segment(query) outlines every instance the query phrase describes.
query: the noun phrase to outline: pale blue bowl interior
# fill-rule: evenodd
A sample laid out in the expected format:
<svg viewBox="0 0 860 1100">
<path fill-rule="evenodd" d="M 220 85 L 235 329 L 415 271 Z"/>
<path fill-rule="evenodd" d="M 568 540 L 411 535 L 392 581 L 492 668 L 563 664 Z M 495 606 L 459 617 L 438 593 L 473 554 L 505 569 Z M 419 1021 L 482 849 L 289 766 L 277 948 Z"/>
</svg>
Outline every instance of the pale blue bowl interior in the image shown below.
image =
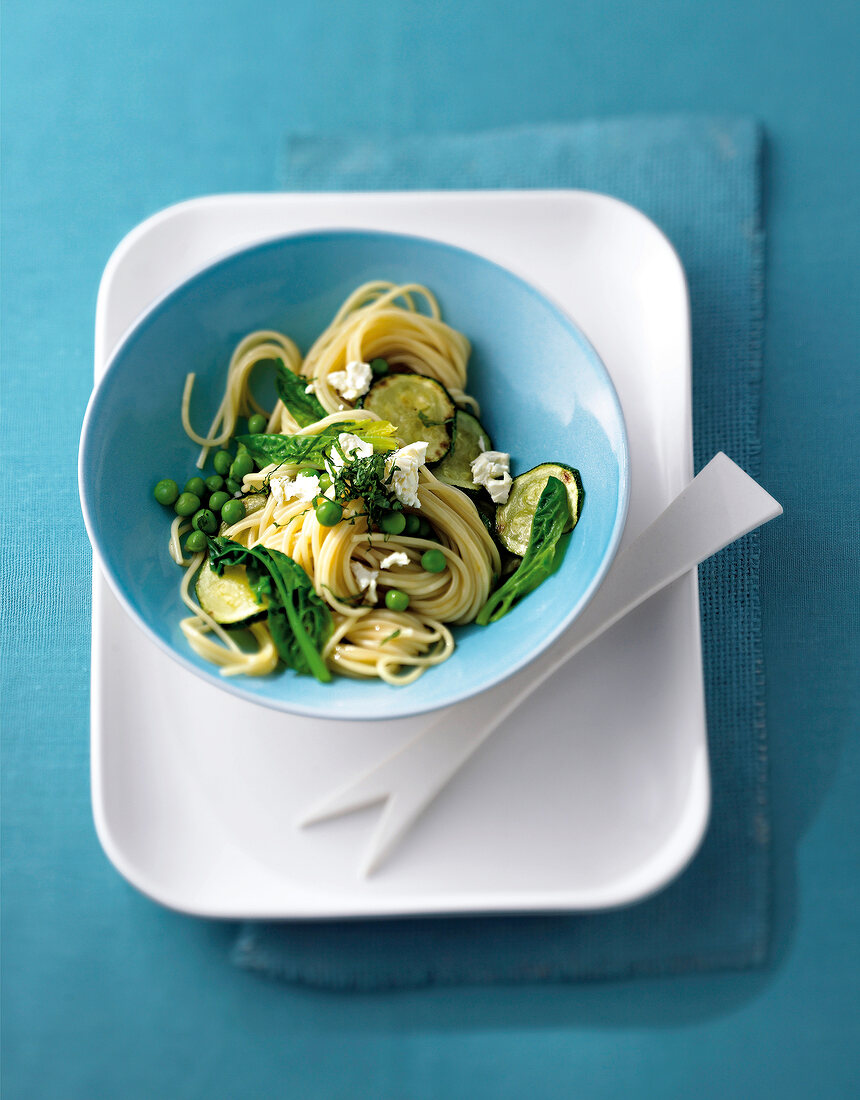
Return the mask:
<svg viewBox="0 0 860 1100">
<path fill-rule="evenodd" d="M 89 534 L 112 588 L 153 639 L 183 665 L 224 689 L 261 704 L 296 713 L 348 719 L 396 718 L 451 704 L 492 686 L 538 655 L 584 607 L 608 568 L 621 536 L 628 500 L 628 459 L 624 426 L 616 393 L 595 351 L 571 321 L 532 287 L 503 268 L 463 250 L 427 240 L 381 233 L 333 231 L 284 238 L 242 251 L 207 268 L 158 302 L 123 340 L 93 396 L 85 420 L 80 459 L 81 497 Z M 586 490 L 585 505 L 561 569 L 496 625 L 457 628 L 455 656 L 405 688 L 341 678 L 328 686 L 285 669 L 265 678 L 224 678 L 189 648 L 178 626 L 186 611 L 177 594 L 182 571 L 167 556 L 166 545 L 171 514 L 152 499 L 152 486 L 165 475 L 180 482 L 194 475 L 198 448 L 187 439 L 180 424 L 180 400 L 187 371 L 198 374 L 191 415 L 199 430 L 207 426 L 222 394 L 228 358 L 238 340 L 254 328 L 273 328 L 290 334 L 304 352 L 355 286 L 372 279 L 425 283 L 438 297 L 445 319 L 473 341 L 468 390 L 478 398 L 495 447 L 511 453 L 514 474 L 553 459 L 578 467 Z"/>
</svg>

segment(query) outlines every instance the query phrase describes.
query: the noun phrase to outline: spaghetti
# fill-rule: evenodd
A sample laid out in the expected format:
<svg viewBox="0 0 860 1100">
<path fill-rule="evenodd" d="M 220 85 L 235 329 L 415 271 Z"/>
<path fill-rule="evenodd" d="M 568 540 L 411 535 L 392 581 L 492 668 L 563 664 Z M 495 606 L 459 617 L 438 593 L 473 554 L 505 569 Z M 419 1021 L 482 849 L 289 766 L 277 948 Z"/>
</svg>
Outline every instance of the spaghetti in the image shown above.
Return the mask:
<svg viewBox="0 0 860 1100">
<path fill-rule="evenodd" d="M 329 527 L 320 522 L 314 501 L 273 491 L 282 481 L 291 484 L 309 471 L 301 461 L 278 461 L 243 475 L 240 493 L 246 512 L 236 523 L 221 525 L 220 536 L 246 548 L 261 547 L 287 555 L 305 571 L 316 593 L 329 609 L 332 626 L 320 653 L 329 670 L 352 677 L 379 678 L 391 684 L 406 684 L 451 655 L 455 645 L 449 626 L 474 621 L 502 570 L 499 551 L 469 494 L 438 479 L 426 465 L 419 466 L 415 494 L 405 506 L 391 498 L 394 508 L 423 520 L 420 534 L 387 533 L 376 526 L 365 498 L 344 500 L 342 519 Z M 479 412 L 477 403 L 465 392 L 470 345 L 466 337 L 443 322 L 434 296 L 423 286 L 373 282 L 359 287 L 346 301 L 303 359 L 292 339 L 276 331 L 254 331 L 241 341 L 231 357 L 224 394 L 207 432 L 199 435 L 191 425 L 189 406 L 195 376 L 189 374 L 182 399 L 182 422 L 188 436 L 202 448 L 197 465 L 201 470 L 211 450 L 224 446 L 235 434 L 239 417 L 264 416 L 267 435 L 340 439 L 334 449 L 348 465 L 351 455 L 342 442 L 381 419 L 374 411 L 357 407 L 336 384 L 349 365 L 384 361 L 396 371 L 412 372 L 440 383 L 458 408 Z M 171 537 L 171 555 L 186 567 L 180 595 L 193 614 L 180 624 L 189 644 L 202 657 L 219 665 L 223 675 L 264 675 L 275 670 L 280 655 L 265 622 L 248 622 L 252 644 L 240 640 L 193 599 L 192 583 L 200 567 L 207 568 L 204 552 L 183 559 L 179 538 L 185 527 L 174 521 Z M 251 391 L 251 378 L 256 365 L 275 361 L 306 384 L 322 415 L 302 424 L 282 400 L 266 410 Z M 399 450 L 388 460 L 384 490 L 391 495 Z M 385 595 L 393 590 L 405 594 L 407 610 L 398 610 Z M 430 550 L 443 556 L 431 572 L 422 563 Z M 329 481 L 338 472 L 332 453 L 324 462 Z"/>
</svg>

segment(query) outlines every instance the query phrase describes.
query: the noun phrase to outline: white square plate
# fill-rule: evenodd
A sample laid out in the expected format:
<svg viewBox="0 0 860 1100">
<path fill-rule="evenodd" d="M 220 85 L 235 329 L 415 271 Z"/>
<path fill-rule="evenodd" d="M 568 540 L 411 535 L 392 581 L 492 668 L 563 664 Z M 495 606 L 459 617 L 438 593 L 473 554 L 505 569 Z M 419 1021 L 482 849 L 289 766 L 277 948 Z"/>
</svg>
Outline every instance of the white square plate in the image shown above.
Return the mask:
<svg viewBox="0 0 860 1100">
<path fill-rule="evenodd" d="M 410 739 L 432 716 L 387 723 L 347 723 L 286 716 L 239 700 L 191 675 L 158 650 L 126 616 L 96 570 L 94 577 L 92 676 L 92 795 L 97 832 L 110 859 L 132 884 L 165 905 L 194 914 L 251 918 L 332 917 L 484 911 L 585 910 L 629 903 L 659 888 L 681 870 L 698 847 L 709 813 L 709 785 L 696 576 L 689 574 L 613 627 L 508 720 L 431 807 L 379 873 L 363 880 L 356 871 L 375 809 L 302 832 L 294 824 L 300 813 L 326 792 Z M 96 319 L 96 378 L 125 331 L 149 304 L 200 268 L 235 249 L 286 233 L 321 228 L 372 228 L 432 237 L 482 253 L 537 285 L 579 324 L 601 355 L 619 392 L 628 428 L 633 489 L 623 547 L 647 526 L 692 477 L 689 314 L 684 273 L 671 245 L 645 216 L 614 199 L 587 192 L 527 192 L 215 195 L 169 208 L 130 232 L 112 255 L 101 282 Z"/>
</svg>

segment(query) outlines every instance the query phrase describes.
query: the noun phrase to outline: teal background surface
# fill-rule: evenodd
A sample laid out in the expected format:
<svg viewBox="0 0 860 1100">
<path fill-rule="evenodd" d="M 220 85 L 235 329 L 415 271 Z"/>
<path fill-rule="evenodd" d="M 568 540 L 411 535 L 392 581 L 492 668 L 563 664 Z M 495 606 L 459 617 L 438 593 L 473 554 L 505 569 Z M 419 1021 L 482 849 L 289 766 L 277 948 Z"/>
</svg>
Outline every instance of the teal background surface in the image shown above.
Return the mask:
<svg viewBox="0 0 860 1100">
<path fill-rule="evenodd" d="M 706 6 L 681 0 L 456 4 L 308 2 L 42 2 L 6 0 L 2 44 L 2 317 L 4 467 L 18 499 L 48 499 L 52 507 L 5 516 L 4 587 L 28 584 L 27 540 L 49 541 L 69 556 L 67 586 L 33 592 L 46 611 L 26 636 L 5 625 L 6 671 L 29 666 L 29 676 L 3 683 L 3 1084 L 6 1097 L 596 1097 L 851 1096 L 857 1093 L 860 986 L 860 768 L 856 519 L 858 370 L 858 17 L 855 3 L 746 0 Z M 201 193 L 271 188 L 284 134 L 476 129 L 511 124 L 685 110 L 758 116 L 769 135 L 766 172 L 767 284 L 761 478 L 786 508 L 785 520 L 762 531 L 762 589 L 774 859 L 774 947 L 768 964 L 757 971 L 623 983 L 444 989 L 395 994 L 337 995 L 271 983 L 227 965 L 235 926 L 195 921 L 161 910 L 132 891 L 108 864 L 95 839 L 88 799 L 88 550 L 80 535 L 72 457 L 91 383 L 93 310 L 99 276 L 112 247 L 129 228 L 161 206 Z M 50 647 L 54 665 L 33 663 Z"/>
</svg>

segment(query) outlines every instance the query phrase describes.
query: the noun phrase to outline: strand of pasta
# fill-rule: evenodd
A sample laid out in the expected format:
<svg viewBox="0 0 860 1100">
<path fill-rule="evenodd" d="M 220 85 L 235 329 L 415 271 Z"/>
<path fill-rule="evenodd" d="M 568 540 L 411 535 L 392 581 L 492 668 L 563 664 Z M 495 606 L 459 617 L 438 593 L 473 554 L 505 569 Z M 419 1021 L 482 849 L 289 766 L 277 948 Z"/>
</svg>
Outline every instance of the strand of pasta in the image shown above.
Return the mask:
<svg viewBox="0 0 860 1100">
<path fill-rule="evenodd" d="M 376 358 L 382 358 L 435 378 L 448 388 L 463 395 L 470 345 L 466 337 L 441 321 L 437 300 L 427 289 L 416 284 L 371 283 L 359 288 L 344 304 L 327 330 L 319 337 L 306 356 L 300 373 L 313 380 L 314 390 L 323 407 L 330 411 L 344 407 L 343 399 L 327 380 L 332 372 L 342 370 L 348 361 L 357 360 L 369 362 Z M 430 315 L 417 312 L 412 295 L 424 297 Z M 396 305 L 398 299 L 404 300 L 408 308 Z"/>
<path fill-rule="evenodd" d="M 287 368 L 295 373 L 300 373 L 301 353 L 292 340 L 284 334 L 268 330 L 260 330 L 245 337 L 234 350 L 229 364 L 224 394 L 206 436 L 196 433 L 190 423 L 190 401 L 196 375 L 192 372 L 187 376 L 182 398 L 181 413 L 182 423 L 187 435 L 202 448 L 196 466 L 202 468 L 211 449 L 225 445 L 234 433 L 238 417 L 252 411 L 266 413 L 253 396 L 250 387 L 250 375 L 257 363 L 264 361 L 281 360 Z M 290 417 L 293 432 L 299 427 Z"/>
<path fill-rule="evenodd" d="M 190 521 L 184 517 L 176 516 L 171 524 L 168 551 L 171 557 L 177 565 L 186 566 L 190 565 L 190 559 L 185 558 L 182 551 L 181 538 L 191 527 Z"/>
<path fill-rule="evenodd" d="M 191 596 L 189 590 L 191 581 L 203 563 L 205 554 L 195 554 L 186 571 L 180 586 L 180 594 L 183 601 L 194 614 L 180 622 L 180 627 L 189 643 L 198 655 L 218 665 L 223 675 L 264 675 L 273 671 L 277 664 L 278 654 L 271 636 L 263 624 L 253 624 L 251 629 L 258 644 L 257 650 L 250 652 L 242 650 L 231 635 L 206 612 Z"/>
</svg>

